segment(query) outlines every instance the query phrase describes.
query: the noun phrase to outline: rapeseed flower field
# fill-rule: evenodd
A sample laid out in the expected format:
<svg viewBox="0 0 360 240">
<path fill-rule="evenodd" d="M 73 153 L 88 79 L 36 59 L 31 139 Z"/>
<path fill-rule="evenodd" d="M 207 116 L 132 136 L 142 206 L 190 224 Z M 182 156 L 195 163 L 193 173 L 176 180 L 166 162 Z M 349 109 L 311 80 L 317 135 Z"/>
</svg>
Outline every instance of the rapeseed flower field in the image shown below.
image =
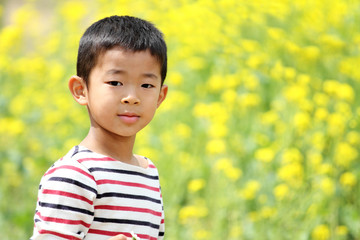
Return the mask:
<svg viewBox="0 0 360 240">
<path fill-rule="evenodd" d="M 96 20 L 109 15 L 134 15 L 151 21 L 164 32 L 168 44 L 169 71 L 166 83 L 169 87 L 168 97 L 151 124 L 137 136 L 136 152 L 150 157 L 159 168 L 166 215 L 166 239 L 229 239 L 276 239 L 349 240 L 360 239 L 360 116 L 360 69 L 360 2 L 356 0 L 317 0 L 309 1 L 272 0 L 163 0 L 118 0 L 68 1 L 22 0 L 24 1 L 0 1 L 0 219 L 1 239 L 10 240 L 27 239 L 31 236 L 39 180 L 46 169 L 86 135 L 89 124 L 86 110 L 74 102 L 67 88 L 67 79 L 74 74 L 78 42 L 86 27 Z"/>
</svg>

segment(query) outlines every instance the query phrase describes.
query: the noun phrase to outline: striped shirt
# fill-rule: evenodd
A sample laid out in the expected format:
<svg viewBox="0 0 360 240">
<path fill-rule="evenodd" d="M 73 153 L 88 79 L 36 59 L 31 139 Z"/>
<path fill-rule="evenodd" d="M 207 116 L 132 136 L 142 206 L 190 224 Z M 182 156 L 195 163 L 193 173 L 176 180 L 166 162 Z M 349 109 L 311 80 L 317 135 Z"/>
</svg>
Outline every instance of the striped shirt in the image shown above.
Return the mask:
<svg viewBox="0 0 360 240">
<path fill-rule="evenodd" d="M 163 239 L 164 233 L 164 215 L 161 191 L 159 182 L 158 171 L 152 162 L 148 159 L 149 164 L 147 169 L 120 162 L 112 158 L 93 152 L 82 146 L 75 146 L 62 158 L 57 161 L 44 175 L 40 183 L 36 211 L 34 218 L 35 225 L 32 240 L 54 240 L 58 239 L 85 240 L 106 240 L 121 233 L 131 238 L 130 232 L 134 232 L 141 239 Z"/>
</svg>

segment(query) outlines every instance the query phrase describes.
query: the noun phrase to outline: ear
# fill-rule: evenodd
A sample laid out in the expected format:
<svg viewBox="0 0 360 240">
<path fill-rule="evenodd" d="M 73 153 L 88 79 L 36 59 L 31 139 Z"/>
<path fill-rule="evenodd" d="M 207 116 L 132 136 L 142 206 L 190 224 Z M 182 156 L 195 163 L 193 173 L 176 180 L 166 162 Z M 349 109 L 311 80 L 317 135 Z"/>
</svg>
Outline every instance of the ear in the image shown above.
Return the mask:
<svg viewBox="0 0 360 240">
<path fill-rule="evenodd" d="M 168 90 L 168 86 L 167 85 L 163 85 L 161 88 L 157 104 L 157 106 L 158 108 L 165 99 L 167 95 Z"/>
<path fill-rule="evenodd" d="M 69 80 L 68 85 L 70 91 L 72 95 L 76 102 L 77 102 L 81 105 L 86 105 L 88 104 L 87 93 L 87 89 L 85 81 L 80 77 L 76 76 L 72 76 Z"/>
</svg>

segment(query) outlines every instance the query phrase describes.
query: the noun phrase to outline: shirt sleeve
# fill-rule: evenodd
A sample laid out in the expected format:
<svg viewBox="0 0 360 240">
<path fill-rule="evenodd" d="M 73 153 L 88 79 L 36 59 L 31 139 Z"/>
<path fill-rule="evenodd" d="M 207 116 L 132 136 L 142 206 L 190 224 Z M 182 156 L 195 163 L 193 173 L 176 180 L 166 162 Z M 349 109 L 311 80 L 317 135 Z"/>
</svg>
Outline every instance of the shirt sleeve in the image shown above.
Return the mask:
<svg viewBox="0 0 360 240">
<path fill-rule="evenodd" d="M 45 174 L 40 182 L 36 212 L 34 218 L 34 233 L 30 240 L 58 240 L 69 239 L 73 240 L 82 239 L 85 237 L 94 218 L 94 205 L 93 203 L 96 198 L 97 193 L 97 189 L 95 180 L 89 171 L 78 162 L 74 161 L 70 163 L 68 162 L 61 163 L 49 169 Z"/>
<path fill-rule="evenodd" d="M 159 231 L 159 235 L 158 240 L 162 240 L 164 239 L 165 229 L 165 219 L 164 208 L 162 194 L 160 195 L 161 197 L 162 213 L 162 217 L 160 226 Z M 160 186 L 160 190 L 161 192 L 161 188 Z"/>
</svg>

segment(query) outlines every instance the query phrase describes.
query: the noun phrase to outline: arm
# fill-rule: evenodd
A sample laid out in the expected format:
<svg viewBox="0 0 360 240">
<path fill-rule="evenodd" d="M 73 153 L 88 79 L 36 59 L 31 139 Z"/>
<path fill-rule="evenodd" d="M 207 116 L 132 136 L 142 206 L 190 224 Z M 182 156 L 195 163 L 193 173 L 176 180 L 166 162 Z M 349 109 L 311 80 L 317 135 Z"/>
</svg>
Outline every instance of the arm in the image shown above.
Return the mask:
<svg viewBox="0 0 360 240">
<path fill-rule="evenodd" d="M 118 235 L 113 237 L 107 240 L 131 240 L 131 238 L 127 238 L 127 237 L 121 234 L 122 235 Z"/>
<path fill-rule="evenodd" d="M 83 239 L 87 233 L 94 217 L 94 209 L 93 202 L 97 195 L 96 184 L 89 171 L 80 164 L 75 161 L 70 163 L 62 163 L 50 169 L 44 176 L 40 184 L 36 212 L 34 219 L 35 223 L 34 230 L 34 234 L 31 240 L 36 240 L 40 239 L 44 240 L 67 239 Z"/>
</svg>

